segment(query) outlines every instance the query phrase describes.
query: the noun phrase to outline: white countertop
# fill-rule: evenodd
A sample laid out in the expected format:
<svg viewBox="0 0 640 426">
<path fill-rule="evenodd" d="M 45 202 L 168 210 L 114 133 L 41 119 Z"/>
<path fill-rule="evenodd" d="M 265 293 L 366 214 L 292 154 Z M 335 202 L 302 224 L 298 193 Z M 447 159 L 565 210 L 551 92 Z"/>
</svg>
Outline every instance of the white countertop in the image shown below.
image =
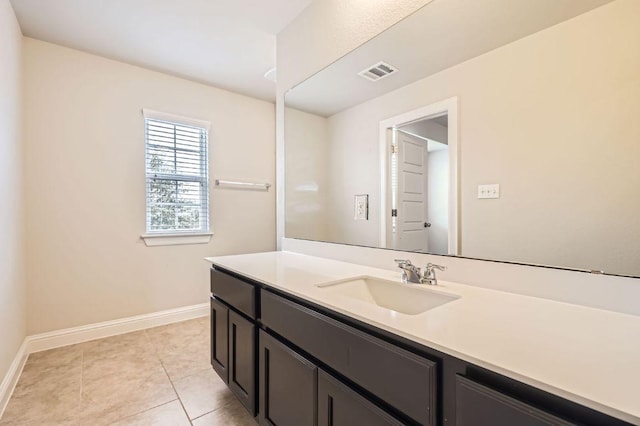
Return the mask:
<svg viewBox="0 0 640 426">
<path fill-rule="evenodd" d="M 317 284 L 364 275 L 400 282 L 401 271 L 391 271 L 288 252 L 270 252 L 253 254 L 206 258 L 212 264 L 243 275 L 256 281 L 304 299 L 453 356 L 634 424 L 640 424 L 640 317 L 439 280 L 437 291 L 455 295 L 461 298 L 417 315 L 406 315 L 317 288 Z"/>
</svg>

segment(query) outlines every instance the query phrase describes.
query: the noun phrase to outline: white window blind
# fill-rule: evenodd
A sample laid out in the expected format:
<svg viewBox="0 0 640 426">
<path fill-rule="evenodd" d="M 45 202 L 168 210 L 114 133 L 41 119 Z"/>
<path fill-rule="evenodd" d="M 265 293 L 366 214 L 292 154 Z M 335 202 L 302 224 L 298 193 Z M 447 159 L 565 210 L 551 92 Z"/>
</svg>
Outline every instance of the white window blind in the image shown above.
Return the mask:
<svg viewBox="0 0 640 426">
<path fill-rule="evenodd" d="M 160 113 L 150 113 L 145 109 L 146 181 L 146 233 L 170 233 L 209 232 L 209 190 L 208 167 L 208 125 L 196 123 L 189 119 L 182 120 Z"/>
</svg>

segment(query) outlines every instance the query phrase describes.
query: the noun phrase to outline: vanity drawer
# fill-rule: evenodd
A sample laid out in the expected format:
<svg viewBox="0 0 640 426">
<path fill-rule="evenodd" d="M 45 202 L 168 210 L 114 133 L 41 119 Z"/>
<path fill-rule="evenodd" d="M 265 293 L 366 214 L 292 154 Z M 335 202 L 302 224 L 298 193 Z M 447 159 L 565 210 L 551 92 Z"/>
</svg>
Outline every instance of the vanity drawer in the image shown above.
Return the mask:
<svg viewBox="0 0 640 426">
<path fill-rule="evenodd" d="M 256 310 L 257 290 L 256 286 L 243 281 L 228 274 L 211 268 L 211 293 L 218 299 L 223 301 L 237 310 L 252 318 L 256 319 Z"/>
<path fill-rule="evenodd" d="M 460 375 L 456 375 L 456 426 L 509 426 L 513 425 L 526 426 L 571 426 L 576 424 L 566 421 L 514 398 L 478 383 Z"/>
<path fill-rule="evenodd" d="M 320 313 L 266 291 L 261 292 L 261 315 L 263 324 L 342 375 L 346 377 L 422 425 L 434 425 L 436 421 L 437 363 L 424 358 L 369 335 Z"/>
</svg>

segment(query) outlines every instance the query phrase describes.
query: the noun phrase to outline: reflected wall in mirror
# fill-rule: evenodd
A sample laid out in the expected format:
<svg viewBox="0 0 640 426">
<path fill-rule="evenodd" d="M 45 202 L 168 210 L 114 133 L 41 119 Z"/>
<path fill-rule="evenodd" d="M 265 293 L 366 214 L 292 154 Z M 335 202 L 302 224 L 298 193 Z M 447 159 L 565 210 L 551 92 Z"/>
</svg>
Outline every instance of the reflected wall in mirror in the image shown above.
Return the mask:
<svg viewBox="0 0 640 426">
<path fill-rule="evenodd" d="M 436 0 L 288 92 L 285 98 L 286 237 L 442 254 L 447 253 L 468 257 L 598 271 L 619 275 L 640 276 L 640 88 L 640 0 Z M 420 133 L 419 121 L 385 127 L 390 119 L 455 99 L 456 121 L 436 115 L 424 119 L 440 126 L 440 135 Z M 369 221 L 354 221 L 353 198 L 357 194 L 369 194 Z M 400 135 L 411 152 L 402 171 Z M 387 66 L 366 73 L 377 78 L 374 82 L 358 74 L 383 61 Z M 441 154 L 436 143 L 447 146 L 448 161 L 434 161 Z M 452 151 L 451 136 L 458 142 Z"/>
</svg>

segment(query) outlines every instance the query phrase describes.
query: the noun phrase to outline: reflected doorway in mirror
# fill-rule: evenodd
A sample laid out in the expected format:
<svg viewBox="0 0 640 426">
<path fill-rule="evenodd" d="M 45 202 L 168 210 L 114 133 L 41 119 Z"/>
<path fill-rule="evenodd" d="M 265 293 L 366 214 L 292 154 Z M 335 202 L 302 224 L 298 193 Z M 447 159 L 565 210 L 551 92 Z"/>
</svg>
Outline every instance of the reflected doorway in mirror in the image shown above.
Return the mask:
<svg viewBox="0 0 640 426">
<path fill-rule="evenodd" d="M 391 155 L 391 172 L 392 214 L 391 219 L 393 248 L 399 250 L 438 254 L 448 254 L 448 233 L 449 153 L 446 136 L 447 130 L 447 115 L 431 118 L 427 118 L 392 130 L 393 149 Z"/>
<path fill-rule="evenodd" d="M 438 254 L 459 254 L 458 210 L 457 117 L 457 98 L 451 98 L 380 122 L 381 193 L 380 246 L 398 250 Z"/>
</svg>

